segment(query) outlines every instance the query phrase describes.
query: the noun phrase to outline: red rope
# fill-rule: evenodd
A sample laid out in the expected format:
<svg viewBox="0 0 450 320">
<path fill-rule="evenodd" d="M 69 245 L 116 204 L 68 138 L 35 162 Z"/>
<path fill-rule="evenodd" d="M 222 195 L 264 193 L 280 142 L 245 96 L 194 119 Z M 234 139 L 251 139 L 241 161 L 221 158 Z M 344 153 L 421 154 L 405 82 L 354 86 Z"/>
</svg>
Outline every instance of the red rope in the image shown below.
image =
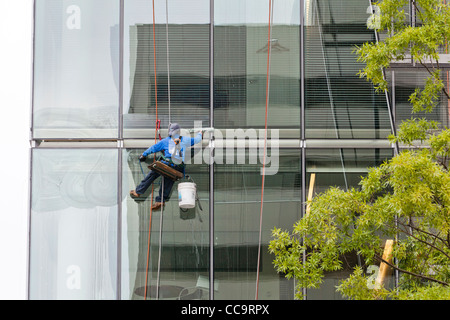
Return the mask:
<svg viewBox="0 0 450 320">
<path fill-rule="evenodd" d="M 265 114 L 265 130 L 263 159 L 262 176 L 261 198 L 260 215 L 259 241 L 258 251 L 257 270 L 256 290 L 255 299 L 258 300 L 259 290 L 260 258 L 261 260 L 261 240 L 262 228 L 263 206 L 264 196 L 265 174 L 265 165 L 266 159 L 267 139 L 268 117 L 269 91 L 270 64 L 271 40 L 271 28 L 272 8 L 272 2 L 273 1 L 269 0 L 269 12 L 268 35 L 268 46 L 267 65 L 266 88 Z"/>
<path fill-rule="evenodd" d="M 153 45 L 154 79 L 155 101 L 155 109 L 156 107 L 155 116 L 156 120 L 155 127 L 155 143 L 156 145 L 158 133 L 159 135 L 160 120 L 158 120 L 158 107 L 157 88 L 157 84 L 156 61 L 156 51 L 155 28 L 155 13 L 154 0 L 152 1 L 153 17 Z M 148 241 L 147 254 L 146 271 L 145 284 L 144 301 L 147 297 L 148 281 L 149 260 L 150 250 L 151 234 L 152 216 L 152 211 L 153 203 L 154 187 L 152 183 L 151 201 L 150 206 L 150 211 L 148 231 Z"/>
</svg>

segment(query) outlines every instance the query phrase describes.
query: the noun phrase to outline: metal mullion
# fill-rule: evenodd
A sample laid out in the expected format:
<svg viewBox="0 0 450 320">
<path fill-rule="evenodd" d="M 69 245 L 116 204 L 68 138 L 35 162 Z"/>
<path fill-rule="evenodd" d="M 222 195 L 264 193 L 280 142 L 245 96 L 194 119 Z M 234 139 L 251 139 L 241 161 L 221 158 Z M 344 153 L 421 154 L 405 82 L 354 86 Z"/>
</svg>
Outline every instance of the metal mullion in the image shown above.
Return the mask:
<svg viewBox="0 0 450 320">
<path fill-rule="evenodd" d="M 118 128 L 118 138 L 123 140 L 123 115 L 124 83 L 124 24 L 124 0 L 120 0 L 119 16 L 119 100 L 118 121 L 119 119 Z"/>
<path fill-rule="evenodd" d="M 33 159 L 33 146 L 35 145 L 34 138 L 34 81 L 35 71 L 34 73 L 35 40 L 35 32 L 36 10 L 36 0 L 33 0 L 32 17 L 32 34 L 31 75 L 30 117 L 29 121 L 30 131 L 29 136 L 31 147 L 29 151 L 29 173 L 28 180 L 29 184 L 28 187 L 28 204 L 27 235 L 28 237 L 27 242 L 28 246 L 27 251 L 27 259 L 26 266 L 27 264 L 26 281 L 26 299 L 29 300 L 30 298 L 30 287 L 31 255 L 31 226 L 32 196 L 32 181 Z"/>
<path fill-rule="evenodd" d="M 117 205 L 118 209 L 117 214 L 117 258 L 116 299 L 120 301 L 122 297 L 121 292 L 122 256 L 122 200 L 121 202 L 123 192 L 122 188 L 123 176 L 122 178 L 123 164 L 122 162 L 123 158 L 123 98 L 124 54 L 124 0 L 120 0 L 119 15 L 120 15 L 119 20 L 119 104 L 118 117 L 119 121 L 118 126 L 118 135 L 119 141 L 117 149 L 118 154 L 117 187 Z"/>
<path fill-rule="evenodd" d="M 117 208 L 118 206 L 117 215 L 117 278 L 116 291 L 117 289 L 116 296 L 117 300 L 121 300 L 121 278 L 122 270 L 121 266 L 122 266 L 121 262 L 122 258 L 122 247 L 121 249 L 122 241 L 122 199 L 121 201 L 122 195 L 122 173 L 123 157 L 122 148 L 117 148 L 118 157 L 117 186 Z"/>
<path fill-rule="evenodd" d="M 28 219 L 27 224 L 28 222 L 27 230 L 28 242 L 27 240 L 28 245 L 27 260 L 27 270 L 26 274 L 27 278 L 26 282 L 27 286 L 26 291 L 26 300 L 30 300 L 30 287 L 31 255 L 31 228 L 32 196 L 32 184 L 33 162 L 33 152 L 34 148 L 30 148 L 29 155 L 29 162 L 30 160 L 28 183 L 29 181 L 28 192 Z"/>
<path fill-rule="evenodd" d="M 36 10 L 36 0 L 33 1 L 32 18 L 32 24 L 31 22 L 32 30 L 32 47 L 31 60 L 32 58 L 31 65 L 31 80 L 30 113 L 30 117 L 29 122 L 30 130 L 30 134 L 29 138 L 32 142 L 34 138 L 34 93 L 35 61 L 35 32 Z"/>
<path fill-rule="evenodd" d="M 209 264 L 209 299 L 214 300 L 214 234 L 214 160 L 214 149 L 212 144 L 214 140 L 214 130 L 210 134 L 210 139 L 209 174 Z M 210 119 L 209 123 L 210 127 L 214 128 L 214 0 L 210 0 L 210 41 L 209 45 L 210 49 L 210 60 L 209 64 L 210 72 Z"/>
<path fill-rule="evenodd" d="M 303 218 L 306 210 L 306 148 L 305 107 L 305 52 L 304 39 L 305 41 L 304 32 L 304 0 L 300 0 L 300 96 L 301 106 L 300 104 L 301 111 L 300 113 L 301 117 L 300 121 L 301 139 L 300 151 L 301 171 L 301 202 L 300 211 L 301 218 Z M 302 288 L 304 298 L 306 301 L 307 295 L 306 288 Z M 305 260 L 305 254 L 302 257 L 304 264 Z"/>
<path fill-rule="evenodd" d="M 304 61 L 305 56 L 304 40 L 304 0 L 300 0 L 300 58 L 299 56 L 300 62 L 300 101 L 301 105 L 300 106 L 301 110 L 300 115 L 300 122 L 301 140 L 304 141 L 305 139 L 305 65 Z"/>
</svg>

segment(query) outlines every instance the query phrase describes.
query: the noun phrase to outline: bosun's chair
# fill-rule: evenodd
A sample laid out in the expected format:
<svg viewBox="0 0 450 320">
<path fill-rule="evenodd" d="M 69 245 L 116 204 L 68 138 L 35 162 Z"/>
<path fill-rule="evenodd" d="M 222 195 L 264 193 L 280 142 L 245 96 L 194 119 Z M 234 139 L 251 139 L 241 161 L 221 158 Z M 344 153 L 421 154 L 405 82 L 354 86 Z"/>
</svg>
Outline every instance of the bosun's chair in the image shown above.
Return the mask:
<svg viewBox="0 0 450 320">
<path fill-rule="evenodd" d="M 160 156 L 156 161 L 156 157 L 154 158 L 153 163 L 148 166 L 149 169 L 154 171 L 162 175 L 163 176 L 168 178 L 174 181 L 176 181 L 184 177 L 183 173 L 167 165 L 160 160 L 162 159 L 166 159 L 162 156 Z"/>
</svg>

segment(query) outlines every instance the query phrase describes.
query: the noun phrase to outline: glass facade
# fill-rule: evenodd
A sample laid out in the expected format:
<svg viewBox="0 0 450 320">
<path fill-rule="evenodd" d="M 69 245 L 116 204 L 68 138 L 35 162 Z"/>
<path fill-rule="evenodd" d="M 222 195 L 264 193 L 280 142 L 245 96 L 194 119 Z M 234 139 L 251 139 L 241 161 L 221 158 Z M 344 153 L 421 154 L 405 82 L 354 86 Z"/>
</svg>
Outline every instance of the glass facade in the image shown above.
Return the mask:
<svg viewBox="0 0 450 320">
<path fill-rule="evenodd" d="M 35 0 L 34 70 L 32 124 L 32 155 L 29 269 L 29 299 L 179 299 L 254 300 L 257 288 L 259 299 L 289 300 L 294 298 L 294 282 L 275 272 L 268 249 L 272 228 L 290 229 L 305 213 L 307 199 L 331 186 L 355 187 L 370 166 L 375 166 L 392 157 L 394 151 L 385 138 L 391 132 L 390 111 L 397 124 L 407 117 L 407 94 L 422 82 L 420 73 L 404 69 L 387 72 L 392 92 L 388 95 L 375 93 L 371 85 L 355 74 L 362 68 L 353 52 L 354 46 L 375 39 L 374 31 L 367 28 L 369 1 L 297 0 L 270 1 L 260 0 Z M 200 128 L 215 128 L 204 132 L 203 141 L 187 152 L 185 172 L 197 186 L 196 208 L 179 208 L 177 181 L 162 211 L 151 210 L 152 198 L 162 186 L 160 178 L 137 200 L 128 195 L 149 173 L 148 163 L 138 161 L 139 155 L 166 135 L 169 123 L 180 123 L 183 136 L 192 136 Z M 306 299 L 340 299 L 334 287 L 348 272 L 328 273 L 321 289 L 307 291 Z M 444 98 L 435 113 L 425 115 L 448 125 L 448 105 Z M 267 137 L 265 141 L 265 95 L 268 94 Z M 350 267 L 359 261 L 356 257 L 346 257 Z M 274 13 L 269 31 L 269 2 Z M 268 91 L 266 86 L 268 65 L 270 73 Z M 266 155 L 265 176 L 261 172 Z"/>
<path fill-rule="evenodd" d="M 375 93 L 372 84 L 360 78 L 356 73 L 365 66 L 355 61 L 354 46 L 361 46 L 366 42 L 376 42 L 375 32 L 367 27 L 367 9 L 371 2 L 352 1 L 306 1 L 304 26 L 305 66 L 305 100 L 306 138 L 347 139 L 377 139 L 386 137 L 390 132 L 389 115 L 385 96 Z"/>
<path fill-rule="evenodd" d="M 215 102 L 214 123 L 216 128 L 263 128 L 265 124 L 265 111 L 268 38 L 268 21 L 269 1 L 234 1 L 221 0 L 214 3 L 214 87 Z M 300 137 L 300 20 L 299 1 L 275 1 L 273 6 L 274 18 L 272 30 L 270 67 L 271 75 L 269 93 L 270 108 L 268 112 L 268 124 L 269 128 L 286 129 L 295 129 L 296 139 Z"/>
<path fill-rule="evenodd" d="M 30 299 L 113 299 L 117 296 L 118 214 L 118 183 L 117 168 L 119 160 L 117 149 L 34 149 L 33 154 L 33 162 L 31 212 L 30 293 Z"/>
<path fill-rule="evenodd" d="M 190 129 L 195 121 L 202 121 L 205 127 L 209 125 L 210 115 L 209 107 L 210 103 L 210 17 L 209 0 L 192 0 L 187 6 L 185 1 L 180 0 L 168 1 L 154 1 L 155 23 L 153 29 L 153 1 L 141 0 L 125 1 L 123 10 L 124 20 L 124 34 L 123 49 L 124 59 L 123 70 L 124 74 L 123 107 L 123 138 L 153 138 L 156 118 L 161 121 L 161 127 L 166 129 L 170 122 L 176 122 L 185 127 Z"/>
<path fill-rule="evenodd" d="M 89 138 L 96 139 L 112 138 L 117 139 L 119 135 L 119 61 L 120 54 L 119 29 L 120 10 L 118 1 L 103 0 L 99 1 L 70 1 L 51 0 L 47 1 L 35 1 L 35 26 L 33 112 L 33 139 Z"/>
</svg>

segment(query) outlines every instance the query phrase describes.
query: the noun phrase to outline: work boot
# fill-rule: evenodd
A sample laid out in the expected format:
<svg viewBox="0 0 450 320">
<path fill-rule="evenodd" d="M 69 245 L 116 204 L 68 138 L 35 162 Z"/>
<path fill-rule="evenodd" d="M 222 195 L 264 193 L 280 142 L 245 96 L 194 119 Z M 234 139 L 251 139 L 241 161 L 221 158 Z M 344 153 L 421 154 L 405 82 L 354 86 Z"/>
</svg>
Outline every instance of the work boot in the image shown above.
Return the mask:
<svg viewBox="0 0 450 320">
<path fill-rule="evenodd" d="M 133 198 L 139 198 L 140 196 L 141 195 L 137 194 L 135 190 L 131 190 L 130 192 L 130 196 Z"/>
<path fill-rule="evenodd" d="M 154 211 L 160 210 L 162 205 L 166 205 L 164 204 L 163 204 L 160 202 L 155 202 L 152 207 L 151 209 Z"/>
</svg>

